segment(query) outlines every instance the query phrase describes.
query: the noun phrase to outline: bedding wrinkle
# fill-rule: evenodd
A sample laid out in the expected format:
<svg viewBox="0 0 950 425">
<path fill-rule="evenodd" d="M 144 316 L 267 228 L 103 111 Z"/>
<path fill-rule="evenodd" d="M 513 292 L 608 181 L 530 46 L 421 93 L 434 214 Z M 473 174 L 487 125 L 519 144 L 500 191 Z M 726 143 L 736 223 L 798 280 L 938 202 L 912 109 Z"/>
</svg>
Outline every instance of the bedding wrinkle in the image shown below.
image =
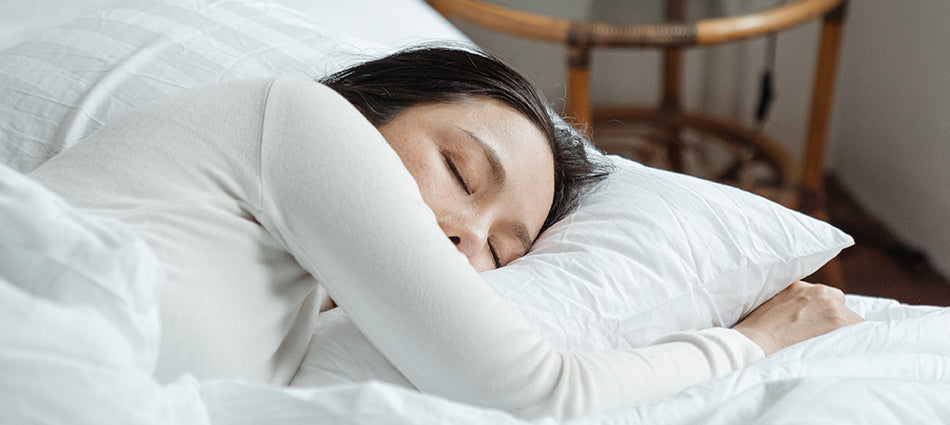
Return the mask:
<svg viewBox="0 0 950 425">
<path fill-rule="evenodd" d="M 151 50 L 143 49 L 130 54 L 115 65 L 113 70 L 102 73 L 87 89 L 78 99 L 72 110 L 66 115 L 55 133 L 53 143 L 68 146 L 91 132 L 96 128 L 101 127 L 104 123 L 97 121 L 92 113 L 88 112 L 99 109 L 101 105 L 109 101 L 115 88 L 126 78 L 126 73 L 132 70 L 150 66 L 151 56 Z M 90 127 L 89 122 L 95 123 L 95 127 Z"/>
<path fill-rule="evenodd" d="M 950 325 L 947 310 L 847 298 L 848 305 L 870 321 L 797 344 L 763 359 L 752 342 L 730 329 L 684 330 L 728 325 L 791 281 L 820 266 L 851 241 L 841 232 L 737 190 L 611 158 L 617 169 L 573 214 L 541 235 L 528 255 L 501 269 L 478 275 L 445 237 L 402 164 L 378 133 L 344 101 L 310 80 L 432 34 L 467 40 L 423 0 L 325 2 L 281 0 L 309 13 L 304 15 L 268 0 L 90 0 L 110 7 L 0 52 L 0 154 L 15 171 L 28 172 L 57 155 L 30 175 L 68 202 L 38 204 L 0 189 L 0 231 L 0 305 L 0 341 L 0 418 L 0 423 L 149 424 L 233 425 L 291 423 L 577 425 L 604 424 L 697 425 L 851 423 L 944 423 L 950 415 Z M 323 358 L 336 382 L 317 388 L 286 388 L 279 386 L 306 373 L 305 357 Z M 48 200 L 51 194 L 0 167 L 0 182 Z M 12 213 L 32 226 L 8 225 Z M 87 1 L 59 0 L 89 10 Z M 329 291 L 345 305 L 333 310 Z"/>
<path fill-rule="evenodd" d="M 678 247 L 684 250 L 682 256 L 682 261 L 689 261 L 689 264 L 680 264 L 678 268 L 684 270 L 688 271 L 690 275 L 682 277 L 691 280 L 699 280 L 699 274 L 706 270 L 706 261 L 699 260 L 705 256 L 697 255 L 694 238 L 686 229 L 702 224 L 693 222 L 679 211 L 671 206 L 670 203 L 663 199 L 659 199 L 657 204 L 662 206 L 668 217 L 673 220 L 673 224 L 672 228 L 663 229 L 667 232 L 679 234 L 679 238 L 669 237 L 672 239 L 684 241 L 684 246 Z"/>
<path fill-rule="evenodd" d="M 107 213 L 120 216 L 148 241 L 167 269 L 168 283 L 162 297 L 162 340 L 156 377 L 166 382 L 187 371 L 202 379 L 236 378 L 279 384 L 288 382 L 300 366 L 320 311 L 334 299 L 378 350 L 418 389 L 464 402 L 508 410 L 522 416 L 565 418 L 651 400 L 719 374 L 732 365 L 722 357 L 753 361 L 752 342 L 733 331 L 707 332 L 635 352 L 622 350 L 586 353 L 557 350 L 524 322 L 523 318 L 480 277 L 444 234 L 404 164 L 375 128 L 340 95 L 312 81 L 288 77 L 227 83 L 188 91 L 154 101 L 99 130 L 35 171 L 33 176 L 82 208 L 100 210 L 121 203 Z M 196 204 L 179 203 L 186 199 L 229 199 L 233 201 Z"/>
</svg>

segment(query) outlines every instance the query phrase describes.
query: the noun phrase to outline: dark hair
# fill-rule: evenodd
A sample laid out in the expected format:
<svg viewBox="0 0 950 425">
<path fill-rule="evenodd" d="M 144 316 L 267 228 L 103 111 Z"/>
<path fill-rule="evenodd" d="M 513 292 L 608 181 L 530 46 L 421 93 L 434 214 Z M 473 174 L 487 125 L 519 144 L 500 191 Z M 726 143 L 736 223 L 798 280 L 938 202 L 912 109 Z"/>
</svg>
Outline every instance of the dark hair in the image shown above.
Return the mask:
<svg viewBox="0 0 950 425">
<path fill-rule="evenodd" d="M 412 106 L 435 103 L 450 103 L 480 96 L 500 101 L 527 117 L 542 133 L 548 141 L 554 158 L 555 186 L 553 203 L 541 231 L 543 231 L 575 209 L 584 188 L 603 179 L 610 172 L 604 165 L 588 158 L 585 139 L 569 125 L 551 112 L 540 94 L 527 79 L 499 60 L 484 53 L 466 48 L 417 47 L 363 63 L 325 77 L 319 81 L 340 94 L 360 110 L 376 128 L 384 125 Z"/>
</svg>

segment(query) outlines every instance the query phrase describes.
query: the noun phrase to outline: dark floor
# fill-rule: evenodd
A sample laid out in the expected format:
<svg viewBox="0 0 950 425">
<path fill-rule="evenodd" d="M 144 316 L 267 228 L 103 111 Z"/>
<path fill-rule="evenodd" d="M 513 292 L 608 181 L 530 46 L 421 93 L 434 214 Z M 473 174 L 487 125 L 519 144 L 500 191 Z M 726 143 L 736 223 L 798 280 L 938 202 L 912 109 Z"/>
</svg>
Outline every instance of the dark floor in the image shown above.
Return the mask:
<svg viewBox="0 0 950 425">
<path fill-rule="evenodd" d="M 829 203 L 829 222 L 853 236 L 856 242 L 854 246 L 843 251 L 838 258 L 843 277 L 842 290 L 851 293 L 892 298 L 905 303 L 950 306 L 950 281 L 932 268 L 925 255 L 897 239 L 879 222 L 865 212 L 832 176 L 826 180 Z"/>
</svg>

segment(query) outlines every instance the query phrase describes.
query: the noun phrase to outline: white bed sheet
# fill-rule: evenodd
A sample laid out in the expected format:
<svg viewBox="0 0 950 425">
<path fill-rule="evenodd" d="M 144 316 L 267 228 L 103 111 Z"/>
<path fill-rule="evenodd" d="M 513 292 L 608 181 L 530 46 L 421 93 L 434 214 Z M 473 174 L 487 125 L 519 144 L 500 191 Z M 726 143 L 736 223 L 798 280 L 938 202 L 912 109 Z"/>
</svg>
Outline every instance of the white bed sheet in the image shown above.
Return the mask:
<svg viewBox="0 0 950 425">
<path fill-rule="evenodd" d="M 309 15 L 312 20 L 324 27 L 339 32 L 352 33 L 354 28 L 360 28 L 360 33 L 354 35 L 390 46 L 400 46 L 435 40 L 451 40 L 468 41 L 467 37 L 440 16 L 422 0 L 356 0 L 336 1 L 314 0 L 275 0 L 277 2 Z M 0 49 L 6 48 L 73 19 L 122 2 L 124 0 L 0 0 Z"/>
<path fill-rule="evenodd" d="M 369 347 L 357 358 L 367 366 L 363 378 L 377 380 L 369 383 L 337 383 L 321 388 L 279 388 L 228 381 L 199 382 L 187 376 L 164 387 L 149 377 L 158 333 L 155 307 L 161 284 L 149 252 L 118 223 L 75 213 L 20 175 L 0 165 L 0 249 L 0 288 L 0 423 L 145 424 L 298 424 L 302 423 L 363 424 L 527 424 L 503 412 L 461 404 L 405 388 L 394 370 Z M 849 297 L 849 306 L 871 320 L 789 348 L 745 369 L 684 391 L 680 395 L 628 410 L 571 420 L 572 424 L 644 424 L 950 423 L 950 309 L 904 306 L 890 300 Z M 357 35 L 389 45 L 422 41 L 421 34 L 464 40 L 464 36 L 440 19 L 421 0 L 332 2 L 299 0 L 282 0 L 330 28 L 351 31 L 355 23 L 368 30 Z M 105 0 L 23 2 L 6 0 L 0 2 L 0 48 L 113 1 Z M 75 217 L 74 238 L 38 237 L 35 232 L 55 229 L 41 220 L 60 224 Z M 351 7 L 379 18 L 379 26 L 352 21 Z"/>
<path fill-rule="evenodd" d="M 852 297 L 848 303 L 870 317 L 884 318 L 896 313 L 906 318 L 898 320 L 870 321 L 789 348 L 747 368 L 686 390 L 679 394 L 650 404 L 621 411 L 571 419 L 568 424 L 662 424 L 675 425 L 698 424 L 880 424 L 947 423 L 950 417 L 950 331 L 950 312 L 946 309 L 917 308 L 875 299 Z M 329 412 L 333 423 L 401 423 L 520 424 L 527 423 L 496 411 L 457 404 L 390 384 L 370 383 L 359 385 L 341 385 L 283 393 L 269 389 L 244 386 L 239 389 L 230 383 L 206 382 L 200 386 L 211 417 L 230 425 L 230 418 L 250 415 L 261 406 L 282 406 L 277 410 L 294 412 L 314 420 Z M 341 405 L 352 407 L 339 411 Z"/>
<path fill-rule="evenodd" d="M 303 423 L 364 424 L 521 424 L 528 423 L 499 411 L 460 404 L 391 384 L 375 382 L 342 384 L 310 389 L 271 387 L 231 381 L 197 381 L 187 375 L 164 387 L 151 378 L 159 332 L 156 307 L 162 278 L 150 249 L 116 220 L 79 213 L 26 177 L 4 166 L 0 168 L 0 324 L 0 423 L 145 424 L 299 424 Z M 785 349 L 746 368 L 645 406 L 567 421 L 573 424 L 634 424 L 863 423 L 942 423 L 950 417 L 950 308 L 903 306 L 889 300 L 851 296 L 848 304 L 870 320 Z M 544 418 L 533 423 L 552 423 Z"/>
<path fill-rule="evenodd" d="M 119 0 L 36 0 L 32 1 L 12 0 L 0 0 L 0 49 L 6 48 L 80 16 L 90 13 L 113 4 Z"/>
<path fill-rule="evenodd" d="M 0 130 L 0 156 L 17 169 L 25 173 L 113 119 L 146 102 L 180 90 L 233 80 L 283 75 L 316 78 L 346 66 L 426 40 L 444 39 L 461 45 L 470 42 L 421 0 L 384 1 L 386 7 L 365 9 L 379 13 L 394 13 L 394 20 L 387 26 L 384 15 L 360 12 L 352 2 L 297 2 L 309 6 L 304 12 L 274 1 L 222 0 L 87 0 L 63 5 L 59 13 L 46 13 L 28 6 L 8 17 L 0 15 L 0 22 L 10 26 L 31 25 L 30 30 L 12 31 L 0 44 L 22 41 L 0 52 L 0 114 L 4 117 Z M 390 8 L 419 15 L 416 20 L 405 20 Z M 58 5 L 55 0 L 44 0 L 40 3 L 55 9 Z M 11 9 L 10 0 L 0 0 L 1 7 Z M 109 4 L 108 9 L 90 11 L 100 4 Z M 370 25 L 357 22 L 364 15 Z M 352 26 L 348 31 L 335 30 Z"/>
<path fill-rule="evenodd" d="M 438 40 L 455 40 L 466 43 L 469 39 L 422 0 L 348 0 L 344 1 L 276 0 L 278 2 L 309 15 L 314 22 L 326 28 L 343 33 L 347 33 L 390 46 L 401 47 Z M 358 10 L 362 13 L 352 13 Z"/>
</svg>

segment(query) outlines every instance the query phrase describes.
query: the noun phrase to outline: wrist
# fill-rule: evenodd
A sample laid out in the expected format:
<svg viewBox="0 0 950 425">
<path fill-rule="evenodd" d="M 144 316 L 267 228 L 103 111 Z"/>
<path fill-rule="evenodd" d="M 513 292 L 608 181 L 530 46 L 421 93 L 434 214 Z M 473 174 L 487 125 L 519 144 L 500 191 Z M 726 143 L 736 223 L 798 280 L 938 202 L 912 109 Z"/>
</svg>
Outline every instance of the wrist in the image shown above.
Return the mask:
<svg viewBox="0 0 950 425">
<path fill-rule="evenodd" d="M 753 327 L 743 325 L 741 322 L 732 328 L 760 347 L 764 354 L 767 356 L 779 350 L 780 347 L 770 332 L 763 331 Z"/>
</svg>

